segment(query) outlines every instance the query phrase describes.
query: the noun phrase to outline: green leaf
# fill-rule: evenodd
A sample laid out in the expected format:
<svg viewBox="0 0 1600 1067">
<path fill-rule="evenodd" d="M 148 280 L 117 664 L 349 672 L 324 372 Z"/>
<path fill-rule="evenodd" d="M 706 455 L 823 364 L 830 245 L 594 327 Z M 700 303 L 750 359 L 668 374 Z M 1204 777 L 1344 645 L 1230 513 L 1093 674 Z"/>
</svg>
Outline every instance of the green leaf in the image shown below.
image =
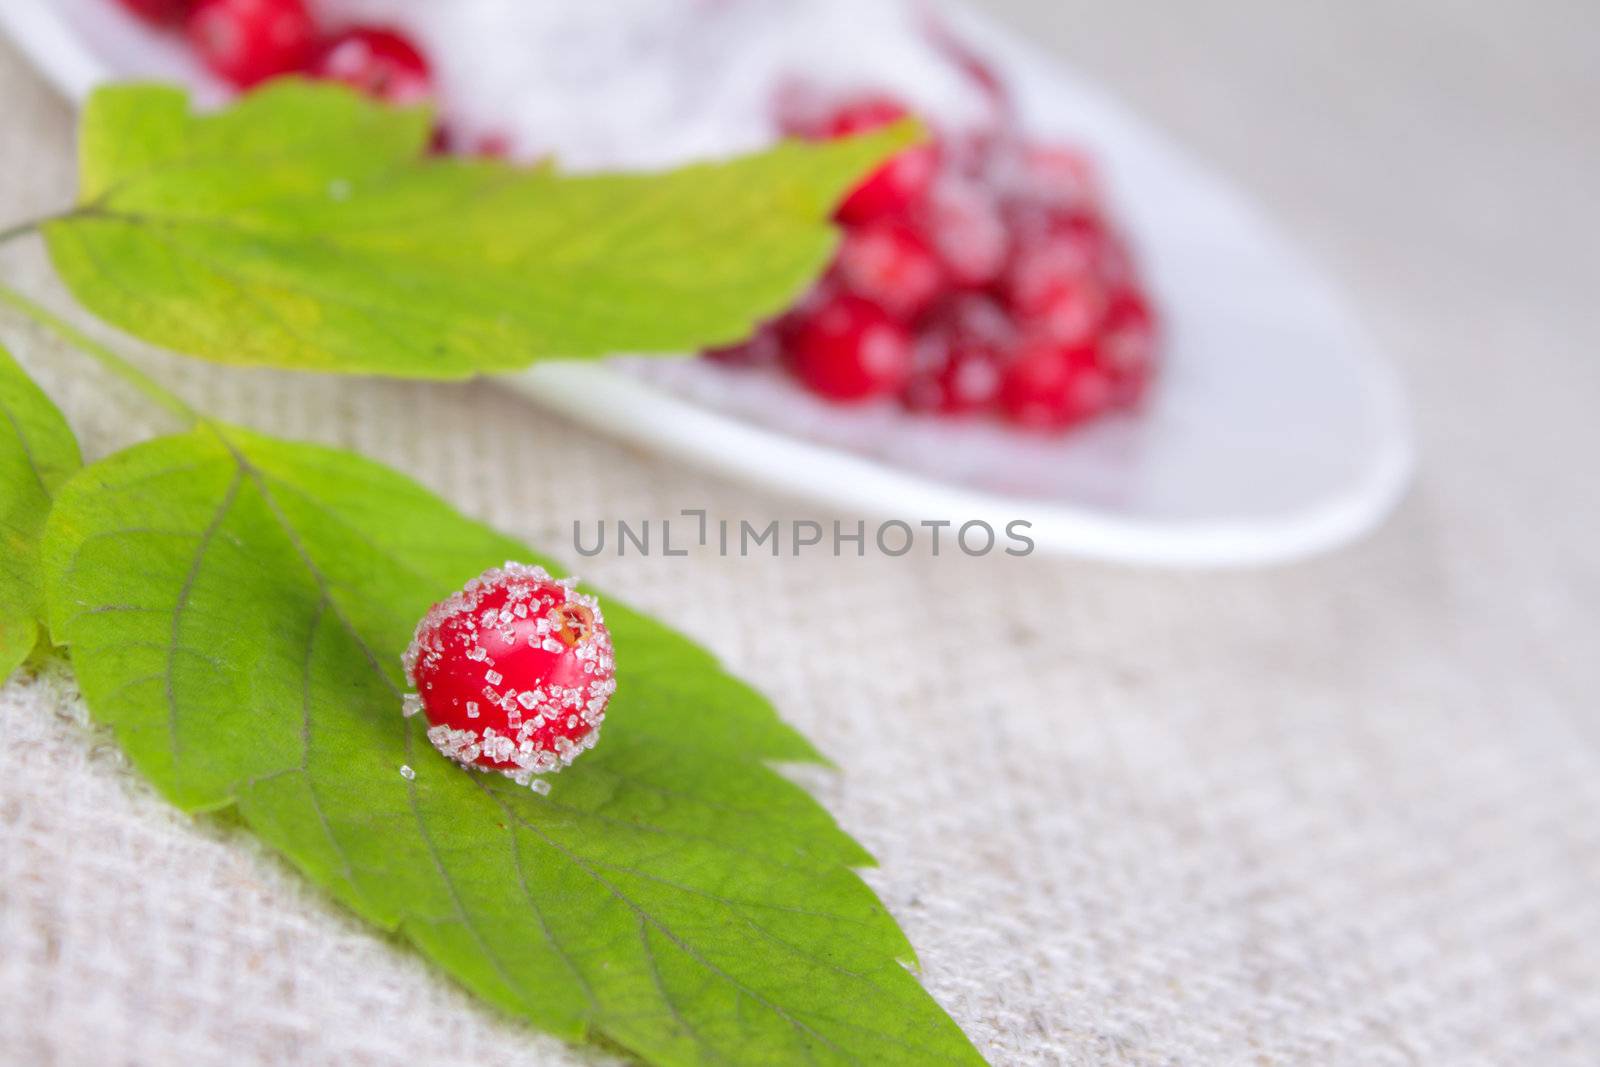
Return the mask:
<svg viewBox="0 0 1600 1067">
<path fill-rule="evenodd" d="M 37 644 L 38 628 L 37 621 L 31 618 L 14 617 L 0 611 L 0 683 L 4 682 L 28 657 Z"/>
<path fill-rule="evenodd" d="M 5 350 L 0 347 L 0 682 L 28 657 L 37 640 L 37 620 L 42 617 L 43 602 L 39 561 L 39 543 L 55 491 L 81 464 L 77 442 L 62 415 Z"/>
<path fill-rule="evenodd" d="M 81 122 L 81 208 L 42 227 L 57 269 L 78 298 L 98 315 L 147 340 L 214 361 L 303 369 L 444 378 L 518 368 L 543 357 L 594 357 L 615 352 L 680 352 L 739 339 L 787 304 L 823 266 L 835 243 L 830 209 L 865 172 L 916 134 L 912 123 L 829 145 L 784 144 L 760 154 L 657 174 L 569 176 L 497 163 L 425 157 L 430 121 L 427 111 L 390 109 L 339 87 L 289 80 L 273 84 L 217 114 L 196 116 L 176 89 L 146 85 L 105 88 L 91 97 Z"/>
<path fill-rule="evenodd" d="M 569 1040 L 596 1033 L 657 1063 L 978 1063 L 978 1054 L 903 966 L 913 953 L 882 905 L 850 869 L 871 861 L 808 794 L 770 768 L 769 761 L 817 761 L 815 750 L 697 645 L 608 598 L 604 606 L 616 648 L 619 685 L 598 747 L 556 777 L 548 796 L 454 766 L 428 745 L 422 719 L 402 717 L 400 653 L 430 602 L 507 558 L 543 563 L 525 547 L 465 518 L 400 475 L 349 454 L 211 426 L 138 446 L 86 469 L 62 490 L 45 539 L 52 633 L 69 651 L 89 707 L 167 797 L 190 812 L 236 805 L 245 822 L 317 882 L 370 921 L 401 931 L 467 986 L 499 1006 Z"/>
</svg>

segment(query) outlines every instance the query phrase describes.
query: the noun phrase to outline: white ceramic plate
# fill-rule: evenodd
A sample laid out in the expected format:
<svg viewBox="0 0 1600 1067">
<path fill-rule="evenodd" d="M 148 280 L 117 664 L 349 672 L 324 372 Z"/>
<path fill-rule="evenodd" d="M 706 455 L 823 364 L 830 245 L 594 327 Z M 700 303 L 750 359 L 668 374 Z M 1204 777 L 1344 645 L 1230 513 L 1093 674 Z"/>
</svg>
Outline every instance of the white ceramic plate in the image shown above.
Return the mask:
<svg viewBox="0 0 1600 1067">
<path fill-rule="evenodd" d="M 1398 381 L 1324 282 L 1239 196 L 1134 116 L 1011 34 L 972 12 L 953 6 L 945 13 L 958 32 L 1007 72 L 1028 125 L 1084 143 L 1102 160 L 1116 210 L 1131 236 L 1167 329 L 1164 369 L 1148 409 L 1051 440 L 1028 438 L 993 426 L 911 417 L 892 406 L 846 410 L 818 402 L 780 378 L 689 360 L 547 365 L 505 381 L 554 409 L 630 441 L 826 505 L 877 518 L 1030 521 L 1039 549 L 1131 562 L 1194 566 L 1256 565 L 1287 560 L 1340 545 L 1375 527 L 1399 500 L 1412 469 L 1408 421 Z M 3 0 L 0 21 L 41 70 L 74 100 L 111 77 L 154 74 L 187 81 L 207 100 L 219 96 L 177 41 L 158 38 L 120 15 L 111 0 Z"/>
</svg>

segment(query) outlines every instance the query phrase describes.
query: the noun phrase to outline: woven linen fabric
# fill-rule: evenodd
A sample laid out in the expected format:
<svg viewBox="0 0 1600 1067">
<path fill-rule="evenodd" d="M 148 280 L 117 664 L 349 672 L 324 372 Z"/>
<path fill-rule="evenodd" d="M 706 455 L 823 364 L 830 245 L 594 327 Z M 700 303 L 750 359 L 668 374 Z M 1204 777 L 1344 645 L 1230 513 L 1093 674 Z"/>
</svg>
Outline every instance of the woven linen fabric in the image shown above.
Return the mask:
<svg viewBox="0 0 1600 1067">
<path fill-rule="evenodd" d="M 1593 283 L 1600 270 L 1592 175 L 1600 171 L 1597 15 L 1591 5 L 1351 4 L 1065 5 L 1013 0 L 995 5 L 1240 178 L 1337 277 L 1413 386 L 1423 455 L 1419 485 L 1379 535 L 1330 557 L 1256 573 L 1183 574 L 1038 558 L 574 558 L 571 519 L 660 517 L 697 507 L 730 518 L 835 517 L 606 442 L 489 385 L 439 386 L 220 369 L 125 346 L 202 408 L 271 433 L 346 445 L 416 476 L 463 508 L 539 545 L 711 646 L 837 761 L 841 772 L 807 771 L 803 781 L 882 861 L 868 876 L 918 947 L 926 984 L 994 1063 L 1097 1065 L 1590 1065 L 1600 1062 L 1600 493 L 1600 361 Z M 565 1046 L 479 1004 L 401 943 L 363 926 L 225 817 L 188 818 L 163 803 L 89 721 L 67 670 L 53 666 L 0 688 L 0 1062 L 31 1065 L 598 1064 L 609 1055 Z M 7 46 L 0 45 L 0 219 L 59 208 L 72 194 L 70 113 Z M 93 457 L 162 428 L 147 404 L 7 313 L 0 337 L 60 400 Z M 70 309 L 35 247 L 0 252 L 0 276 Z"/>
</svg>

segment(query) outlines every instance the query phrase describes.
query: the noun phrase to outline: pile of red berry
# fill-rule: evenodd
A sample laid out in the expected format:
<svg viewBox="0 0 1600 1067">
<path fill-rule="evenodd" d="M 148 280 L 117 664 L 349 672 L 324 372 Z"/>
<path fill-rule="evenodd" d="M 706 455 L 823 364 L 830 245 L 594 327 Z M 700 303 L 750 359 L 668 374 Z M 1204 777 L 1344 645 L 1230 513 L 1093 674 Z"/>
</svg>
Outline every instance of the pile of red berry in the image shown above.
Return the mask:
<svg viewBox="0 0 1600 1067">
<path fill-rule="evenodd" d="M 432 94 L 429 64 L 412 42 L 390 28 L 352 27 L 333 34 L 323 34 L 302 0 L 118 0 L 122 6 L 150 23 L 185 31 L 198 57 L 213 73 L 237 88 L 247 88 L 276 75 L 294 73 L 343 82 L 394 104 L 414 103 Z"/>
<path fill-rule="evenodd" d="M 708 354 L 731 363 L 781 362 L 813 393 L 841 403 L 893 396 L 913 411 L 950 415 L 988 411 L 1031 430 L 1060 430 L 1104 412 L 1135 407 L 1143 396 L 1156 362 L 1156 324 L 1125 244 L 1108 220 L 1091 166 L 1081 153 L 1069 147 L 1034 143 L 1000 122 L 978 134 L 934 139 L 896 154 L 849 195 L 836 214 L 846 233 L 826 277 L 797 306 L 743 344 Z M 895 99 L 872 94 L 821 106 L 800 92 L 780 105 L 778 121 L 784 133 L 808 139 L 829 139 L 866 131 L 906 118 L 909 110 Z"/>
</svg>

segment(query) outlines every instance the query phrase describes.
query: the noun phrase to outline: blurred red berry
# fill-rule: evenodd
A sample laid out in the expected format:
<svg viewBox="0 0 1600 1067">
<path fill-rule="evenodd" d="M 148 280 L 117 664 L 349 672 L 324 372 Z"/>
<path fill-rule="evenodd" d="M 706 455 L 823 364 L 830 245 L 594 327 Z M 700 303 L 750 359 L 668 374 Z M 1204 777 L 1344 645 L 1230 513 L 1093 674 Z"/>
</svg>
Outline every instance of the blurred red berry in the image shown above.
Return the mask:
<svg viewBox="0 0 1600 1067">
<path fill-rule="evenodd" d="M 972 291 L 955 291 L 941 299 L 922 319 L 923 328 L 940 329 L 963 341 L 987 346 L 1000 352 L 1008 351 L 1015 345 L 1017 334 L 1014 319 L 1000 302 L 985 293 Z"/>
<path fill-rule="evenodd" d="M 1010 247 L 1010 236 L 995 199 L 980 183 L 953 179 L 940 181 L 931 191 L 922 215 L 922 224 L 952 278 L 958 285 L 975 288 L 994 282 L 1004 268 Z"/>
<path fill-rule="evenodd" d="M 925 241 L 906 224 L 889 219 L 850 229 L 846 234 L 835 262 L 836 277 L 852 292 L 873 302 L 899 319 L 910 320 L 923 310 L 943 288 L 946 280 L 943 265 Z"/>
<path fill-rule="evenodd" d="M 824 397 L 840 401 L 855 401 L 896 393 L 909 377 L 912 360 L 911 339 L 905 328 L 878 305 L 858 296 L 842 293 L 817 308 L 793 327 L 789 353 L 795 373 L 810 390 Z"/>
<path fill-rule="evenodd" d="M 313 77 L 341 82 L 383 101 L 401 105 L 416 103 L 430 98 L 433 89 L 429 65 L 417 48 L 404 36 L 390 29 L 374 27 L 356 27 L 341 32 L 322 43 L 311 61 L 309 72 Z"/>
<path fill-rule="evenodd" d="M 1007 355 L 1015 334 L 1005 309 L 989 298 L 978 293 L 962 293 L 945 300 L 926 316 L 915 344 L 912 376 L 902 392 L 902 400 L 910 410 L 958 415 L 990 407 L 997 396 Z"/>
<path fill-rule="evenodd" d="M 1054 214 L 1047 223 L 1046 232 L 1050 241 L 1075 248 L 1109 290 L 1133 284 L 1133 265 L 1131 256 L 1121 237 L 1109 226 L 1104 216 L 1096 212 L 1077 211 Z"/>
<path fill-rule="evenodd" d="M 827 138 L 838 138 L 872 131 L 909 117 L 911 112 L 902 102 L 887 96 L 867 96 L 856 99 L 833 110 L 824 120 L 823 133 Z"/>
<path fill-rule="evenodd" d="M 188 17 L 187 31 L 197 55 L 211 71 L 238 88 L 248 88 L 270 77 L 303 69 L 315 51 L 316 27 L 302 0 L 199 0 Z"/>
<path fill-rule="evenodd" d="M 987 349 L 951 344 L 948 339 L 938 335 L 924 335 L 917 340 L 917 369 L 902 391 L 902 399 L 908 410 L 946 415 L 959 415 L 983 410 L 993 403 L 998 393 L 1003 373 L 1002 365 L 997 355 Z"/>
<path fill-rule="evenodd" d="M 895 155 L 852 191 L 838 209 L 837 218 L 844 222 L 863 222 L 874 218 L 904 214 L 925 194 L 937 170 L 937 150 L 933 146 L 924 144 L 906 149 Z"/>
<path fill-rule="evenodd" d="M 1036 261 L 1047 256 L 1054 269 L 1079 272 L 1099 272 L 1105 260 L 1107 248 L 1112 238 L 1104 222 L 1093 213 L 1056 211 L 1038 203 L 1013 199 L 1006 204 L 1007 217 L 1018 251 L 1018 258 L 1031 258 Z"/>
<path fill-rule="evenodd" d="M 1106 303 L 1104 289 L 1098 281 L 1089 277 L 1063 277 L 1050 284 L 1040 302 L 1023 320 L 1024 328 L 1037 331 L 1062 344 L 1077 344 L 1091 339 L 1098 331 L 1103 319 Z"/>
<path fill-rule="evenodd" d="M 1080 343 L 1092 337 L 1099 328 L 1105 309 L 1104 287 L 1075 248 L 1051 241 L 1019 252 L 1007 275 L 1005 293 L 1011 309 L 1025 329 L 1065 344 Z"/>
<path fill-rule="evenodd" d="M 1157 354 L 1157 330 L 1145 298 L 1136 291 L 1123 290 L 1111 297 L 1098 348 L 1099 359 L 1110 380 L 1113 405 L 1120 408 L 1136 407 L 1142 399 L 1156 368 Z"/>
<path fill-rule="evenodd" d="M 1057 211 L 1089 211 L 1094 209 L 1098 200 L 1099 179 L 1092 163 L 1082 152 L 1065 146 L 1043 145 L 1023 145 L 1009 156 L 1009 187 L 1013 194 L 1035 205 Z"/>
<path fill-rule="evenodd" d="M 1106 410 L 1111 401 L 1111 382 L 1099 364 L 1098 355 L 1093 345 L 1065 346 L 1048 339 L 1033 339 L 1024 345 L 1006 369 L 999 393 L 1000 408 L 1011 422 L 1030 430 L 1049 431 L 1065 429 Z"/>
<path fill-rule="evenodd" d="M 179 23 L 191 5 L 193 0 L 118 0 L 119 5 L 136 16 L 148 22 L 165 25 Z"/>
<path fill-rule="evenodd" d="M 938 148 L 930 142 L 912 146 L 894 155 L 852 191 L 838 208 L 837 217 L 845 223 L 860 223 L 881 217 L 903 214 L 921 199 L 932 183 L 939 166 Z M 826 137 L 837 138 L 868 132 L 908 117 L 910 113 L 902 103 L 885 97 L 867 97 L 840 108 L 826 122 L 823 131 Z"/>
</svg>

